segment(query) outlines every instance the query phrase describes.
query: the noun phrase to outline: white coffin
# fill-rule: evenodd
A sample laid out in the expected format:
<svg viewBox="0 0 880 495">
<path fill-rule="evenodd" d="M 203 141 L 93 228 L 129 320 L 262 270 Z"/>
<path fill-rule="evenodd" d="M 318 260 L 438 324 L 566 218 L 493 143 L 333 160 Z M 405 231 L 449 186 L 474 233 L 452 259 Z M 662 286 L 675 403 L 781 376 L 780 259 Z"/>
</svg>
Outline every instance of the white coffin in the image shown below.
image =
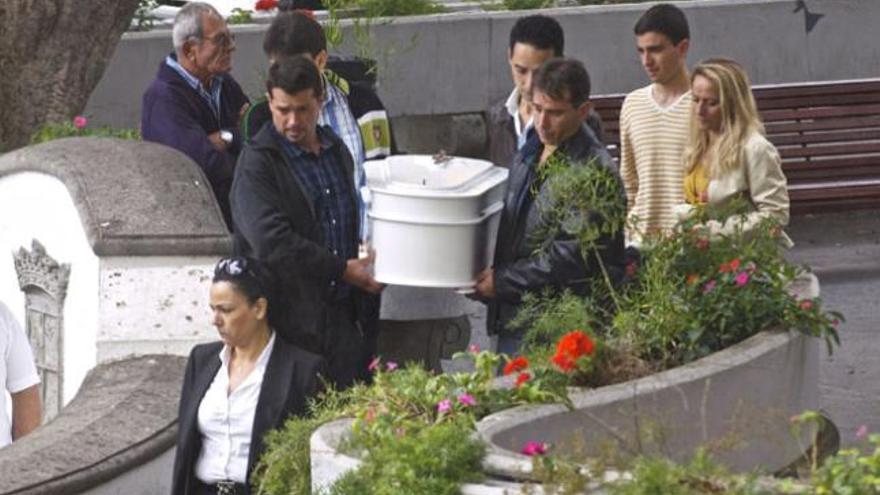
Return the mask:
<svg viewBox="0 0 880 495">
<path fill-rule="evenodd" d="M 430 155 L 399 155 L 380 160 L 366 161 L 365 168 L 370 195 L 368 217 L 371 224 L 372 244 L 376 254 L 375 277 L 379 282 L 396 285 L 442 288 L 469 288 L 475 284 L 477 275 L 491 264 L 496 236 L 505 193 L 508 171 L 487 161 L 453 157 L 438 162 Z"/>
</svg>

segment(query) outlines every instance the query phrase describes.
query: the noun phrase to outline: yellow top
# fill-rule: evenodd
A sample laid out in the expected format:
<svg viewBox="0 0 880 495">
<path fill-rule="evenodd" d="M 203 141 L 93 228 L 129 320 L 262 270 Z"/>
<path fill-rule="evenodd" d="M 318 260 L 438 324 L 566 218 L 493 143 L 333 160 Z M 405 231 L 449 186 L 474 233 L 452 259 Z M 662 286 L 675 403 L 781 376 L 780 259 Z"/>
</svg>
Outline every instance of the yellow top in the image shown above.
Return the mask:
<svg viewBox="0 0 880 495">
<path fill-rule="evenodd" d="M 705 172 L 705 168 L 702 163 L 698 163 L 684 178 L 684 193 L 687 204 L 698 205 L 706 204 L 708 200 L 707 194 L 708 190 L 709 180 Z"/>
</svg>

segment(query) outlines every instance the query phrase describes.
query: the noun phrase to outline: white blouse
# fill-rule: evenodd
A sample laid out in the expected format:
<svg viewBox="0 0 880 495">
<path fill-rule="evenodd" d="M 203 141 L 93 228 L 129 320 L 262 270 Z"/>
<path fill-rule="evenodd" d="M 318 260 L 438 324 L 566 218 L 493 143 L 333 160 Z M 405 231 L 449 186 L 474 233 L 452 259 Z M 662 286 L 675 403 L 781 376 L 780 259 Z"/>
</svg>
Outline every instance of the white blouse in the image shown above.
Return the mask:
<svg viewBox="0 0 880 495">
<path fill-rule="evenodd" d="M 274 331 L 268 343 L 257 360 L 254 368 L 245 379 L 232 393 L 227 393 L 229 386 L 229 369 L 230 347 L 224 346 L 220 352 L 221 366 L 200 404 L 197 416 L 198 425 L 202 440 L 201 450 L 195 465 L 195 476 L 203 482 L 210 484 L 225 480 L 245 483 L 247 478 L 248 457 L 251 444 L 251 436 L 255 413 L 266 367 L 274 345 L 275 336 Z"/>
</svg>

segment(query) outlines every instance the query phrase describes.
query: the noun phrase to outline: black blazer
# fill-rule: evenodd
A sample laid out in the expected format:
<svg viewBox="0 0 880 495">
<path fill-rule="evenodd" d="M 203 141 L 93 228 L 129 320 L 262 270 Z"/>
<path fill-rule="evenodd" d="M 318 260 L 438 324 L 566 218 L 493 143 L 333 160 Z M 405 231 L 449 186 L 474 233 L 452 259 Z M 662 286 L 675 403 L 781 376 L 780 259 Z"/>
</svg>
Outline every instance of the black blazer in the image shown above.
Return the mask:
<svg viewBox="0 0 880 495">
<path fill-rule="evenodd" d="M 288 416 L 305 414 L 307 407 L 307 400 L 315 395 L 321 387 L 318 375 L 324 373 L 325 364 L 322 358 L 292 345 L 276 334 L 274 346 L 265 371 L 254 418 L 248 464 L 248 484 L 253 469 L 265 449 L 263 437 L 268 430 L 280 427 Z M 185 495 L 193 493 L 194 465 L 200 452 L 202 443 L 197 421 L 198 407 L 221 366 L 219 353 L 223 346 L 223 342 L 195 345 L 188 360 L 179 406 L 178 429 L 178 438 L 173 472 L 172 495 Z"/>
</svg>

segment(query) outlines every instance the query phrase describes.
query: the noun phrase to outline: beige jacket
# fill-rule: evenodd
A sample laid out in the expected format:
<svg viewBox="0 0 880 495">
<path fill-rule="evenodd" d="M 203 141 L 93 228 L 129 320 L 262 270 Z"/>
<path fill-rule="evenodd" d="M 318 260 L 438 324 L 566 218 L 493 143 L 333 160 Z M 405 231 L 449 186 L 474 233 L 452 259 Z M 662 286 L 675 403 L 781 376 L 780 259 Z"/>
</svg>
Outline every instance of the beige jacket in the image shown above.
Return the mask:
<svg viewBox="0 0 880 495">
<path fill-rule="evenodd" d="M 782 170 L 780 156 L 774 145 L 758 132 L 749 138 L 744 147 L 744 161 L 743 166 L 720 177 L 711 180 L 708 187 L 708 204 L 715 206 L 722 206 L 740 195 L 748 198 L 755 210 L 745 216 L 733 216 L 723 223 L 716 221 L 709 221 L 708 226 L 713 237 L 732 234 L 738 229 L 745 233 L 751 232 L 766 216 L 776 218 L 783 226 L 789 223 L 789 200 L 786 178 Z M 681 219 L 691 210 L 690 204 L 676 209 Z M 787 248 L 794 244 L 783 232 L 783 242 Z"/>
</svg>

